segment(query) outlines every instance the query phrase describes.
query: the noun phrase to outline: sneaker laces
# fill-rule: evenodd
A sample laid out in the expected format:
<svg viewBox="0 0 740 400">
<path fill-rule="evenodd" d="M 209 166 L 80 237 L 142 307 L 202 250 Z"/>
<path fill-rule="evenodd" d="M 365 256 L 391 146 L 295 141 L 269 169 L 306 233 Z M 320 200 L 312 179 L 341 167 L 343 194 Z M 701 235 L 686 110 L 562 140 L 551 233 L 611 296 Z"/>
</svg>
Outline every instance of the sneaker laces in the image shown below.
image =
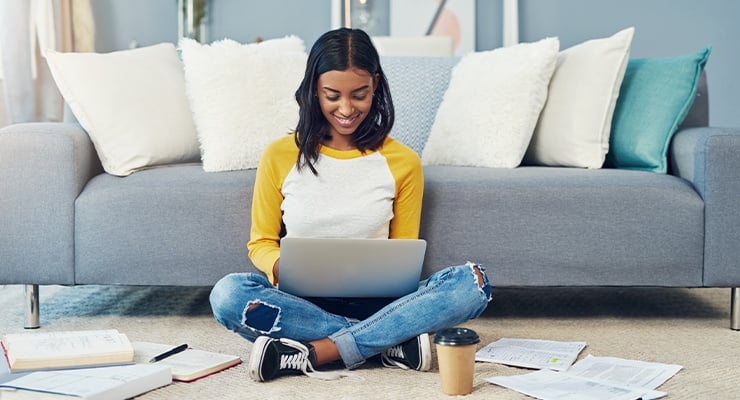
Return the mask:
<svg viewBox="0 0 740 400">
<path fill-rule="evenodd" d="M 403 345 L 399 344 L 388 349 L 381 354 L 381 361 L 384 367 L 398 367 L 407 370 L 411 368 L 409 366 L 397 360 L 396 358 L 405 359 L 405 354 L 403 351 L 402 346 Z"/>
<path fill-rule="evenodd" d="M 281 343 L 290 347 L 295 348 L 299 352 L 291 354 L 284 354 L 280 356 L 280 369 L 287 369 L 298 370 L 311 378 L 315 378 L 325 380 L 335 380 L 345 376 L 353 376 L 353 374 L 339 371 L 335 372 L 323 371 L 316 371 L 309 359 L 309 350 L 303 343 L 289 339 L 284 338 L 279 339 Z"/>
</svg>

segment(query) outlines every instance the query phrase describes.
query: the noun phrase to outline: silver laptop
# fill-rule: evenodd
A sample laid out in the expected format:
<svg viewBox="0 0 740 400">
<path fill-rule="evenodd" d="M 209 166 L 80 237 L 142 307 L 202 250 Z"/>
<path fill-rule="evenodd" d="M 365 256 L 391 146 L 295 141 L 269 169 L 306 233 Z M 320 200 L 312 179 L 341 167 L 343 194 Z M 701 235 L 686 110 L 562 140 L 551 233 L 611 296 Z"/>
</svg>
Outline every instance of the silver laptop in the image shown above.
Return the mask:
<svg viewBox="0 0 740 400">
<path fill-rule="evenodd" d="M 412 292 L 418 288 L 426 247 L 426 241 L 407 239 L 351 239 L 329 238 L 282 238 L 280 248 L 279 289 L 301 297 L 336 297 L 397 298 Z"/>
</svg>

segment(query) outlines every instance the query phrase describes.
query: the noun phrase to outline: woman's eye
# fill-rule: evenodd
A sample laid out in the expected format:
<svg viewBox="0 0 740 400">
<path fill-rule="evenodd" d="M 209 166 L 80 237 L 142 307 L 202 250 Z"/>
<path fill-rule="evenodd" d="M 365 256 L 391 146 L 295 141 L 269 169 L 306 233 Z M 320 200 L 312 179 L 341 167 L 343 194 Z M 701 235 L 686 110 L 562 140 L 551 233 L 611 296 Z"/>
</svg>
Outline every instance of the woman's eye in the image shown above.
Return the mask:
<svg viewBox="0 0 740 400">
<path fill-rule="evenodd" d="M 354 95 L 353 94 L 352 99 L 358 101 L 362 101 L 366 100 L 368 95 L 367 94 L 363 94 L 361 95 Z M 334 102 L 339 101 L 341 96 L 325 96 L 325 99 L 330 102 Z"/>
</svg>

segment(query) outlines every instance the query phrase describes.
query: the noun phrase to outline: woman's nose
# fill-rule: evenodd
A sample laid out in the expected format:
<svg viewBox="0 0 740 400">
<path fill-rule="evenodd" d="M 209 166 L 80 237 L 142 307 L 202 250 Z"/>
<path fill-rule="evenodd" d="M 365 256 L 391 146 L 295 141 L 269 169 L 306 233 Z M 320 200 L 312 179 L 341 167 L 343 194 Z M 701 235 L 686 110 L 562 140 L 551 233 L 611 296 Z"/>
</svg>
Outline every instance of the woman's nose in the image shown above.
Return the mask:
<svg viewBox="0 0 740 400">
<path fill-rule="evenodd" d="M 351 101 L 347 100 L 341 100 L 339 103 L 339 112 L 344 116 L 349 116 L 352 114 L 353 108 Z"/>
</svg>

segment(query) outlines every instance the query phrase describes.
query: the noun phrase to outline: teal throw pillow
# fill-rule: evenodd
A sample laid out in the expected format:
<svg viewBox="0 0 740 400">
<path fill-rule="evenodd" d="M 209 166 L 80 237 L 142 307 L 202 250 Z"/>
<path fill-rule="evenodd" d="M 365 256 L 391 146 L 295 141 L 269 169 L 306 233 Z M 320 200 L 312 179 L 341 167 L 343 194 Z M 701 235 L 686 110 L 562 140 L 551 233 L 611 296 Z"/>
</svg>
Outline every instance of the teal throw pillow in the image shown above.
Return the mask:
<svg viewBox="0 0 740 400">
<path fill-rule="evenodd" d="M 672 136 L 685 118 L 694 100 L 699 78 L 712 49 L 708 47 L 696 53 L 679 57 L 631 59 L 628 64 L 618 97 L 612 121 L 609 152 L 606 159 L 606 165 L 615 168 L 650 171 L 664 174 L 667 170 L 667 152 Z"/>
</svg>

